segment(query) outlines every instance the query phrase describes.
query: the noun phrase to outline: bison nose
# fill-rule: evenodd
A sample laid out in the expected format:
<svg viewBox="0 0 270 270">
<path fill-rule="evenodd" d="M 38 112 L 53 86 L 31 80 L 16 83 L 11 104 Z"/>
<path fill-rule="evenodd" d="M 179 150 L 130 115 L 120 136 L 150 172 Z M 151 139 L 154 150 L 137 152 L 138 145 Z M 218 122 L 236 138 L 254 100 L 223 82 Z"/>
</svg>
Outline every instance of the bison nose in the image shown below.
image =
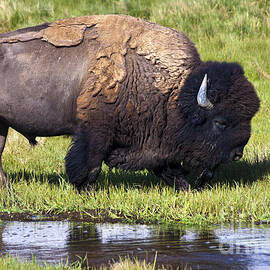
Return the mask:
<svg viewBox="0 0 270 270">
<path fill-rule="evenodd" d="M 241 159 L 243 155 L 243 151 L 239 149 L 234 150 L 232 153 L 232 157 L 231 155 L 232 159 L 232 160 L 237 161 Z"/>
</svg>

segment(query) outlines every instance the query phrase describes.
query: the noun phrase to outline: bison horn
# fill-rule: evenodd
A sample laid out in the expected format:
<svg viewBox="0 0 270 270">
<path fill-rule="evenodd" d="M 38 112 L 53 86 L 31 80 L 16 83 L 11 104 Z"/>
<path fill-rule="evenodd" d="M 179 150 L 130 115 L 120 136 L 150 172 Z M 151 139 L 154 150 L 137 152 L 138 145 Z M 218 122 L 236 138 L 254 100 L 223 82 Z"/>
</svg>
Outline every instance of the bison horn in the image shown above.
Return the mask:
<svg viewBox="0 0 270 270">
<path fill-rule="evenodd" d="M 211 103 L 207 97 L 207 75 L 206 73 L 204 77 L 198 93 L 197 98 L 198 105 L 204 108 L 209 109 L 209 110 L 213 108 L 213 104 Z"/>
</svg>

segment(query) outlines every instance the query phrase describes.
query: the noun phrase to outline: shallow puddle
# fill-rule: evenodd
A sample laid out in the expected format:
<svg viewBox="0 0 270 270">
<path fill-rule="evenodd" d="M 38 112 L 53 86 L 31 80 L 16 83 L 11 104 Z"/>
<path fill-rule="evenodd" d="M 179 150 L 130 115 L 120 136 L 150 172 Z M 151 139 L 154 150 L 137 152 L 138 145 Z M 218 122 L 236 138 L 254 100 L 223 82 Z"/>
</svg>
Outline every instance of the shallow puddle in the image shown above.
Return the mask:
<svg viewBox="0 0 270 270">
<path fill-rule="evenodd" d="M 8 222 L 0 223 L 0 251 L 2 255 L 8 253 L 13 256 L 23 259 L 35 257 L 38 261 L 51 263 L 64 262 L 68 259 L 70 263 L 87 256 L 89 266 L 98 266 L 119 260 L 119 256 L 133 258 L 146 259 L 151 263 L 157 255 L 157 263 L 171 266 L 175 268 L 182 265 L 188 265 L 196 269 L 270 269 L 270 225 L 230 226 L 215 226 L 202 229 L 188 227 L 174 226 L 106 224 L 96 224 L 69 222 L 56 222 L 42 221 L 38 222 Z"/>
</svg>

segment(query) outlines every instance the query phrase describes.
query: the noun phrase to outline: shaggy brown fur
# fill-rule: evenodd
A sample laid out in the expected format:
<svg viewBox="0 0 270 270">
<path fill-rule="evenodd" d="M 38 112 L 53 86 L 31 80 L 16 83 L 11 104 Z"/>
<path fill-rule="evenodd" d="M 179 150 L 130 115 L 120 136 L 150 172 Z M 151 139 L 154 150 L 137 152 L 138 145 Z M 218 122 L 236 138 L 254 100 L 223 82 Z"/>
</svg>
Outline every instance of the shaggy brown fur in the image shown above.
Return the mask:
<svg viewBox="0 0 270 270">
<path fill-rule="evenodd" d="M 32 141 L 35 136 L 61 135 L 66 133 L 74 134 L 73 143 L 66 157 L 66 168 L 70 181 L 78 187 L 83 187 L 96 181 L 103 160 L 111 167 L 135 170 L 148 168 L 174 187 L 187 189 L 189 185 L 185 179 L 186 171 L 183 166 L 196 171 L 199 178 L 198 184 L 203 184 L 219 164 L 239 158 L 250 135 L 250 120 L 259 108 L 259 101 L 253 87 L 244 76 L 242 68 L 237 64 L 202 62 L 194 45 L 187 36 L 175 30 L 128 16 L 118 15 L 102 15 L 68 19 L 0 35 L 0 55 L 9 60 L 7 52 L 12 51 L 16 56 L 18 74 L 25 74 L 25 64 L 29 71 L 29 76 L 34 73 L 32 88 L 36 87 L 32 94 L 40 93 L 36 100 L 41 100 L 40 96 L 45 97 L 46 103 L 31 113 L 37 115 L 41 111 L 48 115 L 48 122 L 37 120 L 30 123 L 19 117 L 15 110 L 12 118 L 4 110 L 0 115 L 3 119 L 1 135 L 5 138 L 8 126 L 14 127 Z M 214 107 L 211 111 L 197 105 L 196 97 L 205 72 L 209 77 L 207 94 Z M 47 85 L 39 84 L 41 75 L 35 70 L 43 70 L 43 79 L 48 78 Z M 11 89 L 23 88 L 22 93 L 28 94 L 23 83 L 16 85 Z M 59 100 L 55 114 L 48 110 Z M 50 100 L 47 95 L 55 95 L 57 100 Z M 0 64 L 0 74 L 6 75 Z M 52 125 L 54 117 L 59 121 Z M 31 65 L 36 58 L 35 66 Z"/>
</svg>

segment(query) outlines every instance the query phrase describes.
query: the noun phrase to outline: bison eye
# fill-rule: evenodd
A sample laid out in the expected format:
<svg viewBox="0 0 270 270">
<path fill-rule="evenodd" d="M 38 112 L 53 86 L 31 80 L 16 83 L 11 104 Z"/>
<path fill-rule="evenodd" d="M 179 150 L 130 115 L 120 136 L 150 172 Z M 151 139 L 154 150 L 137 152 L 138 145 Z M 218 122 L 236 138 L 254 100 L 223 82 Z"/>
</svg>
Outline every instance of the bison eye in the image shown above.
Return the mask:
<svg viewBox="0 0 270 270">
<path fill-rule="evenodd" d="M 214 122 L 215 125 L 218 129 L 223 130 L 227 127 L 227 123 L 225 119 L 215 119 Z"/>
</svg>

